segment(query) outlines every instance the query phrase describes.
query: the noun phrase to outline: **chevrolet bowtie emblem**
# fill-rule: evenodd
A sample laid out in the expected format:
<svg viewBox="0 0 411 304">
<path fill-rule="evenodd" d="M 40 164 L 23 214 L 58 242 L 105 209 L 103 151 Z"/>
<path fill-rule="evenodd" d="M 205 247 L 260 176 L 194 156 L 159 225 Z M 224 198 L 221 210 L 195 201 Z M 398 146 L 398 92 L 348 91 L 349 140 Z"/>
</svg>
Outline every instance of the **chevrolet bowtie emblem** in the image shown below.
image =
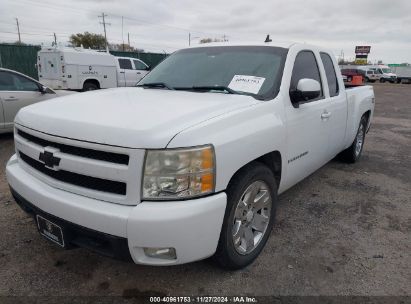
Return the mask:
<svg viewBox="0 0 411 304">
<path fill-rule="evenodd" d="M 41 152 L 38 159 L 44 163 L 46 167 L 53 168 L 55 167 L 53 166 L 58 166 L 60 163 L 61 159 L 57 157 L 54 156 L 52 152 L 47 151 Z"/>
</svg>

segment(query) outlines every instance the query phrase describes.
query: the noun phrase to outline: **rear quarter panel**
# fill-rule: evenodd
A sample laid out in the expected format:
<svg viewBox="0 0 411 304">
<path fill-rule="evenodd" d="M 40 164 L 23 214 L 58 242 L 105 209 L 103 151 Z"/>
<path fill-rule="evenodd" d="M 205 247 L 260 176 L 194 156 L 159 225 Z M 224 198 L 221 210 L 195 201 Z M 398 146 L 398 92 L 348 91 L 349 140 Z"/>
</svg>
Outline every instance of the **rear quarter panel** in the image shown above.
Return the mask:
<svg viewBox="0 0 411 304">
<path fill-rule="evenodd" d="M 346 136 L 344 141 L 345 143 L 344 147 L 347 148 L 351 145 L 354 139 L 358 129 L 361 118 L 367 111 L 371 110 L 371 113 L 367 128 L 369 127 L 373 115 L 374 109 L 374 92 L 372 86 L 361 86 L 357 87 L 346 89 L 347 100 L 348 104 L 347 112 L 348 112 Z"/>
</svg>

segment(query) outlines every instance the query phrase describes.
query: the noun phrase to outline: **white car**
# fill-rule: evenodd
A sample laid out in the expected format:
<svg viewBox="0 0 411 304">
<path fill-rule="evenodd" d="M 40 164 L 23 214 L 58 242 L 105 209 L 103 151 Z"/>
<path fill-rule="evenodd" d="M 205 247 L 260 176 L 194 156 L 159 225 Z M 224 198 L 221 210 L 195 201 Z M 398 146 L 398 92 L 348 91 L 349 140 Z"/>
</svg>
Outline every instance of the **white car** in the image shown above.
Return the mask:
<svg viewBox="0 0 411 304">
<path fill-rule="evenodd" d="M 0 68 L 0 133 L 13 132 L 14 119 L 18 111 L 22 108 L 26 106 L 58 96 L 68 95 L 72 93 L 65 91 L 54 91 L 35 80 L 21 73 L 8 69 Z"/>
<path fill-rule="evenodd" d="M 38 53 L 36 66 L 37 66 L 39 81 L 43 84 L 51 88 L 56 89 L 83 91 L 88 91 L 106 88 L 125 87 L 135 86 L 150 70 L 149 66 L 139 59 L 127 57 L 116 57 L 106 52 L 102 52 L 81 48 L 71 48 L 47 47 L 41 49 Z"/>
<path fill-rule="evenodd" d="M 334 56 L 326 49 L 305 44 L 274 45 L 270 43 L 232 45 L 224 43 L 184 49 L 176 52 L 163 61 L 134 88 L 120 88 L 62 97 L 59 102 L 46 102 L 22 109 L 15 119 L 15 141 L 16 153 L 9 161 L 6 168 L 8 183 L 18 204 L 35 217 L 39 232 L 46 238 L 62 247 L 84 246 L 110 256 L 131 259 L 137 264 L 160 265 L 176 265 L 214 256 L 222 266 L 232 269 L 244 267 L 257 258 L 270 235 L 275 218 L 277 196 L 309 175 L 342 152 L 347 162 L 355 162 L 360 158 L 374 109 L 374 94 L 371 85 L 346 89 Z"/>
</svg>

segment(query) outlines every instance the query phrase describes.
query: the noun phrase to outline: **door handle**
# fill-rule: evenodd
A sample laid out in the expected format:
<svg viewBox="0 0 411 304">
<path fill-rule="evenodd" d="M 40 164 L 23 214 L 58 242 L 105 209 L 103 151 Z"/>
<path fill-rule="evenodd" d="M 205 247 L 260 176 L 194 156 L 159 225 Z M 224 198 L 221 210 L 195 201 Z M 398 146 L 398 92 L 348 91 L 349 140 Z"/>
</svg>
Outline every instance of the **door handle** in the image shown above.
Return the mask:
<svg viewBox="0 0 411 304">
<path fill-rule="evenodd" d="M 322 119 L 328 119 L 331 115 L 331 113 L 326 111 L 322 113 L 321 116 Z"/>
<path fill-rule="evenodd" d="M 124 71 L 120 71 L 120 73 L 124 74 L 125 72 Z"/>
<path fill-rule="evenodd" d="M 3 99 L 6 101 L 14 101 L 18 100 L 18 98 L 13 96 L 11 96 Z"/>
<path fill-rule="evenodd" d="M 137 72 L 137 74 L 141 74 L 141 72 Z"/>
</svg>

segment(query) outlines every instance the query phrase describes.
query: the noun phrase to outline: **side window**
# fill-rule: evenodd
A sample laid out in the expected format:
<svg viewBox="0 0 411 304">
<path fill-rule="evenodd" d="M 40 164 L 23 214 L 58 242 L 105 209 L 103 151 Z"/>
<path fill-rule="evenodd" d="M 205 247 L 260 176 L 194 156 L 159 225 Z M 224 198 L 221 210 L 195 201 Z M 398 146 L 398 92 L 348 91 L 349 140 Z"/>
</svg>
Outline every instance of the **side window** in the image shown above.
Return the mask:
<svg viewBox="0 0 411 304">
<path fill-rule="evenodd" d="M 291 81 L 290 86 L 290 91 L 296 91 L 299 80 L 306 78 L 311 79 L 317 80 L 320 84 L 322 86 L 322 84 L 319 70 L 315 56 L 312 51 L 301 51 L 296 57 L 292 73 Z M 322 87 L 321 92 L 320 97 L 314 100 L 321 99 L 323 96 Z"/>
<path fill-rule="evenodd" d="M 123 59 L 119 58 L 118 61 L 119 61 L 119 65 L 121 69 L 132 69 L 132 65 L 130 60 L 128 59 Z"/>
<path fill-rule="evenodd" d="M 326 76 L 328 84 L 330 97 L 338 96 L 339 90 L 337 78 L 334 67 L 331 57 L 328 54 L 324 53 L 320 53 L 321 59 L 323 63 L 326 74 Z"/>
<path fill-rule="evenodd" d="M 39 87 L 37 83 L 29 79 L 19 75 L 17 75 L 16 74 L 12 76 L 15 77 L 15 83 L 18 91 L 39 91 Z"/>
<path fill-rule="evenodd" d="M 137 60 L 134 60 L 135 69 L 138 70 L 147 70 L 147 66 L 141 62 Z"/>
<path fill-rule="evenodd" d="M 16 91 L 17 89 L 15 85 L 14 78 L 12 74 L 8 72 L 6 72 L 0 71 L 0 91 Z"/>
</svg>

